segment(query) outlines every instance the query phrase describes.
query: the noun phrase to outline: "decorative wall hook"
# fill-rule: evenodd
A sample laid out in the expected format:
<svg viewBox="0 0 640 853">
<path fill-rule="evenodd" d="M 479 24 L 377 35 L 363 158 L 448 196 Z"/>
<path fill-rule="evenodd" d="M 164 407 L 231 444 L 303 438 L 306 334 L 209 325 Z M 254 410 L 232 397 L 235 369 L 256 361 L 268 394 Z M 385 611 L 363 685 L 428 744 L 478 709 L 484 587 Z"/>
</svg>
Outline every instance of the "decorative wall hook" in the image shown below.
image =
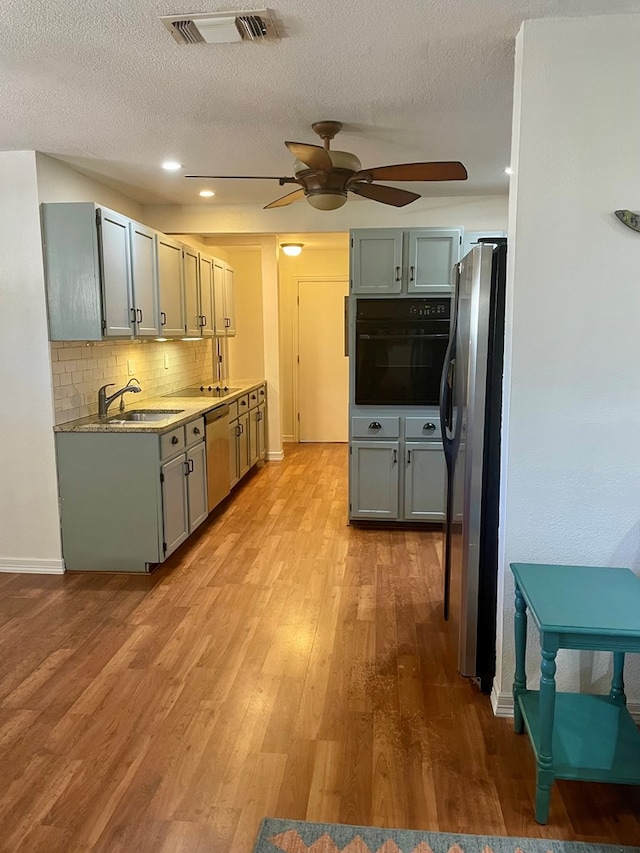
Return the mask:
<svg viewBox="0 0 640 853">
<path fill-rule="evenodd" d="M 640 232 L 640 214 L 625 209 L 615 210 L 615 214 L 622 223 L 631 229 Z"/>
</svg>

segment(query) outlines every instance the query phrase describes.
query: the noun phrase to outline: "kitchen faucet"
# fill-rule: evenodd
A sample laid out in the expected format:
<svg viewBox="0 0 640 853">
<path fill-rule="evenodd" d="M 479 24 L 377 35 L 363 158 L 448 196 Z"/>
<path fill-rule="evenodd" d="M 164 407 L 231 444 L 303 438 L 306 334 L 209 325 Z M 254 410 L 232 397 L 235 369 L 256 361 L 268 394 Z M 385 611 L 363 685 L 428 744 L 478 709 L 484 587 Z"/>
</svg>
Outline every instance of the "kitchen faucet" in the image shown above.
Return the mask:
<svg viewBox="0 0 640 853">
<path fill-rule="evenodd" d="M 110 383 L 103 386 L 98 390 L 98 414 L 99 418 L 105 418 L 109 407 L 112 402 L 119 397 L 121 398 L 121 409 L 124 409 L 123 400 L 123 395 L 127 392 L 139 393 L 142 389 L 137 379 L 132 377 L 126 385 L 115 392 L 111 396 L 107 396 L 106 392 L 107 388 L 112 387 L 115 383 Z M 139 385 L 131 385 L 132 382 L 137 382 Z"/>
</svg>

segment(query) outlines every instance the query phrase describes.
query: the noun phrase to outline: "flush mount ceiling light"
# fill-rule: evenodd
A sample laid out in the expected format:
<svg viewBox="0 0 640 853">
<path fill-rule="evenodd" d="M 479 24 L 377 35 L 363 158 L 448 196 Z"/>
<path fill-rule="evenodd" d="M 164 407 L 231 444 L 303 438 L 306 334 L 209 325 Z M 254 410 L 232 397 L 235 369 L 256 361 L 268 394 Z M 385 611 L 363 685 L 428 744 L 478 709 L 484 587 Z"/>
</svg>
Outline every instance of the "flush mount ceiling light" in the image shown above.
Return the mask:
<svg viewBox="0 0 640 853">
<path fill-rule="evenodd" d="M 203 190 L 199 192 L 200 197 L 209 198 L 214 196 L 216 192 L 209 190 Z"/>
<path fill-rule="evenodd" d="M 185 178 L 212 179 L 240 179 L 277 180 L 281 186 L 288 184 L 298 185 L 297 189 L 267 205 L 265 209 L 284 207 L 305 197 L 309 204 L 318 210 L 335 210 L 345 205 L 349 192 L 374 201 L 397 207 L 402 207 L 420 198 L 419 194 L 398 188 L 386 186 L 374 181 L 421 182 L 467 180 L 467 171 L 459 161 L 409 163 L 363 169 L 359 160 L 354 154 L 330 149 L 330 142 L 342 128 L 342 123 L 335 121 L 323 121 L 312 124 L 312 129 L 323 141 L 323 146 L 294 142 L 284 142 L 295 158 L 292 177 L 186 175 Z"/>
<path fill-rule="evenodd" d="M 176 161 L 166 161 L 162 163 L 162 169 L 169 171 L 176 171 L 182 168 L 182 164 L 181 164 Z"/>
<path fill-rule="evenodd" d="M 284 243 L 280 245 L 280 246 L 284 253 L 289 256 L 298 256 L 301 252 L 304 244 L 300 243 Z"/>
</svg>

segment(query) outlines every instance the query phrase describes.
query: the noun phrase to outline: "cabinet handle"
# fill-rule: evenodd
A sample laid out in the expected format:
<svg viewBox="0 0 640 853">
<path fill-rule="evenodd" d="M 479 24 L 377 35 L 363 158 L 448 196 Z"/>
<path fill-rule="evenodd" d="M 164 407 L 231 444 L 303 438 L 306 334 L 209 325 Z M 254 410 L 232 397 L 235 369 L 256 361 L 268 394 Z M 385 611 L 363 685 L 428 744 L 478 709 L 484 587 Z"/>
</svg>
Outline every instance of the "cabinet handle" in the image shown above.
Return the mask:
<svg viewBox="0 0 640 853">
<path fill-rule="evenodd" d="M 243 428 L 241 424 L 238 424 L 236 427 L 236 436 L 238 437 L 242 434 L 243 430 Z"/>
<path fill-rule="evenodd" d="M 161 322 L 161 326 L 165 326 L 167 321 L 166 318 L 166 313 L 161 311 L 160 314 Z"/>
<path fill-rule="evenodd" d="M 410 266 L 410 275 L 409 279 L 410 281 L 414 281 L 415 277 L 415 268 L 414 266 Z"/>
<path fill-rule="evenodd" d="M 190 473 L 190 466 L 189 464 L 190 460 L 188 460 L 182 463 L 185 467 L 185 471 L 184 472 L 185 476 L 188 476 Z"/>
<path fill-rule="evenodd" d="M 382 426 L 379 422 L 375 421 L 374 421 L 369 424 L 369 429 L 378 430 L 379 430 L 383 427 Z"/>
<path fill-rule="evenodd" d="M 258 397 L 254 394 L 252 394 L 251 397 L 252 400 L 256 400 L 257 398 Z"/>
<path fill-rule="evenodd" d="M 423 425 L 423 430 L 434 431 L 436 428 L 435 424 L 431 422 L 428 422 Z"/>
<path fill-rule="evenodd" d="M 240 403 L 240 405 L 245 406 L 247 405 L 246 400 L 241 400 Z"/>
<path fill-rule="evenodd" d="M 261 396 L 264 396 L 265 392 L 262 388 L 259 393 L 260 393 Z"/>
<path fill-rule="evenodd" d="M 206 327 L 207 323 L 207 317 L 206 315 L 201 315 L 200 317 L 201 322 L 200 324 L 202 328 Z"/>
<path fill-rule="evenodd" d="M 393 464 L 397 464 L 397 451 L 395 448 L 393 451 Z"/>
<path fill-rule="evenodd" d="M 200 433 L 200 429 L 197 427 L 196 426 L 193 430 L 193 433 L 197 435 L 201 434 Z"/>
<path fill-rule="evenodd" d="M 179 443 L 179 440 L 177 436 L 173 436 L 171 440 L 171 443 L 174 444 L 174 445 Z"/>
<path fill-rule="evenodd" d="M 132 308 L 130 309 L 131 313 L 131 318 L 130 322 L 134 324 L 135 324 L 136 320 L 136 309 Z"/>
<path fill-rule="evenodd" d="M 231 322 L 230 318 L 224 318 L 225 320 L 225 326 L 226 328 L 230 328 L 231 324 Z"/>
<path fill-rule="evenodd" d="M 194 467 L 195 467 L 193 458 L 192 460 L 190 457 L 187 461 L 188 466 L 189 470 L 188 472 L 189 474 L 194 472 Z"/>
<path fill-rule="evenodd" d="M 141 324 L 143 320 L 143 313 L 142 309 L 136 309 L 136 313 L 139 315 L 138 319 L 138 323 Z"/>
<path fill-rule="evenodd" d="M 401 280 L 401 270 L 400 266 L 396 266 L 395 270 L 396 274 L 395 277 L 395 281 L 398 282 Z"/>
<path fill-rule="evenodd" d="M 407 464 L 411 464 L 411 450 L 408 450 L 407 455 Z"/>
</svg>

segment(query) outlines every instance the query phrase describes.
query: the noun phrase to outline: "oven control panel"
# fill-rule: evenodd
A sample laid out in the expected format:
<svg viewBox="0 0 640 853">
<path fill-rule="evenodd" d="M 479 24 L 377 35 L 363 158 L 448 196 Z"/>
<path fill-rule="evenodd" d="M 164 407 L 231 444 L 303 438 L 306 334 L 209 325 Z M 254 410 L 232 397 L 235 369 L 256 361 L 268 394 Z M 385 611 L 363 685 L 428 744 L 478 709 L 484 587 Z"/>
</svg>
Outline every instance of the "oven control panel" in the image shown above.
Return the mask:
<svg viewBox="0 0 640 853">
<path fill-rule="evenodd" d="M 408 313 L 413 317 L 426 318 L 449 319 L 449 302 L 435 302 L 431 301 L 427 304 L 421 303 L 414 303 L 410 305 Z"/>
<path fill-rule="evenodd" d="M 357 298 L 356 303 L 356 321 L 413 322 L 425 320 L 438 321 L 449 320 L 451 309 L 451 297 L 443 297 L 405 298 L 407 297 L 381 298 L 376 299 L 368 298 Z"/>
</svg>

